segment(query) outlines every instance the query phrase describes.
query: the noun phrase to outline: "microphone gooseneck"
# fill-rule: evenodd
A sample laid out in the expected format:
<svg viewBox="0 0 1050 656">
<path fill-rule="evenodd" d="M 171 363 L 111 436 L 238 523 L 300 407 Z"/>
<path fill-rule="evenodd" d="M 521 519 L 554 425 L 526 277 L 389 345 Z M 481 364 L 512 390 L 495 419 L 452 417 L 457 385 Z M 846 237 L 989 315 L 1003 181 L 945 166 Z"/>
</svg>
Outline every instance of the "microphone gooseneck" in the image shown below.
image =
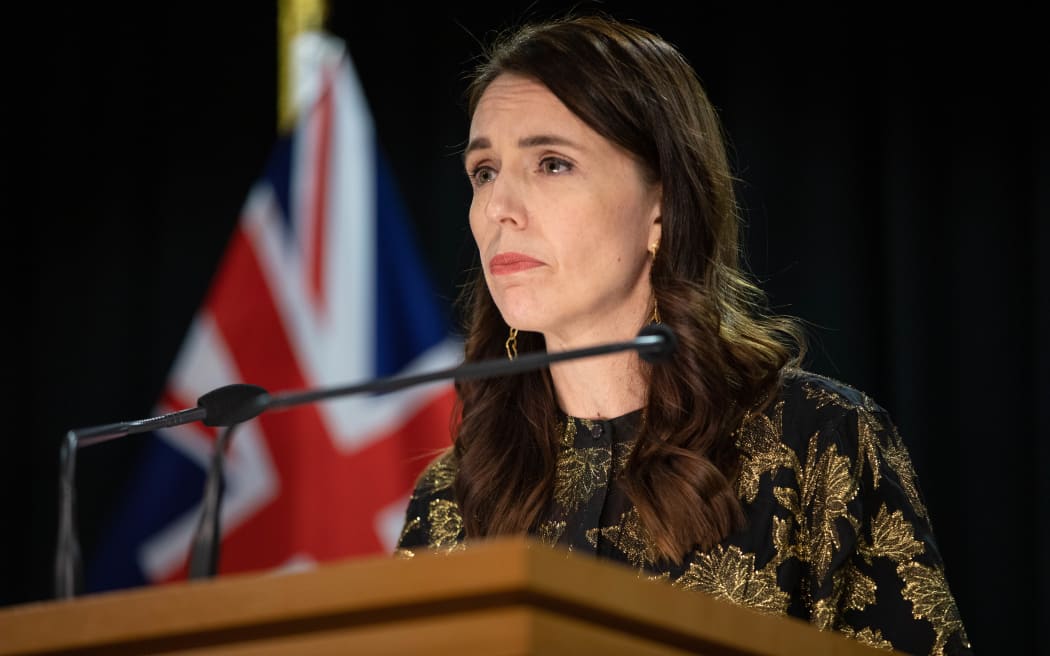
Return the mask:
<svg viewBox="0 0 1050 656">
<path fill-rule="evenodd" d="M 265 412 L 360 393 L 387 393 L 412 386 L 446 379 L 471 380 L 515 374 L 548 367 L 554 363 L 633 350 L 645 361 L 653 364 L 667 361 L 677 348 L 677 339 L 673 331 L 664 324 L 651 324 L 643 329 L 635 339 L 554 353 L 537 352 L 524 354 L 513 360 L 495 359 L 466 363 L 446 369 L 419 374 L 381 378 L 362 383 L 315 389 L 271 394 L 261 387 L 239 383 L 217 388 L 199 397 L 197 407 L 138 421 L 123 422 L 69 431 L 61 447 L 60 462 L 60 510 L 55 566 L 55 589 L 57 598 L 71 598 L 79 591 L 81 583 L 80 549 L 77 541 L 75 525 L 75 463 L 77 450 L 82 447 L 133 434 L 200 421 L 207 426 L 227 427 L 215 445 L 191 559 L 190 571 L 193 578 L 214 576 L 217 569 L 220 539 L 220 507 L 224 484 L 223 457 L 235 426 Z"/>
<path fill-rule="evenodd" d="M 204 425 L 230 427 L 256 416 L 266 408 L 257 402 L 266 395 L 266 390 L 255 385 L 233 384 L 215 389 L 199 398 L 197 407 L 178 411 L 147 419 L 114 423 L 67 431 L 60 448 L 59 515 L 54 571 L 54 590 L 56 599 L 75 597 L 83 587 L 81 552 L 76 529 L 76 495 L 75 482 L 76 454 L 80 448 L 139 433 L 201 421 Z M 221 497 L 222 481 L 220 477 L 217 497 Z M 216 466 L 221 468 L 221 458 Z"/>
<path fill-rule="evenodd" d="M 521 354 L 515 360 L 495 359 L 466 363 L 454 367 L 413 375 L 385 377 L 362 383 L 309 390 L 260 395 L 256 399 L 258 412 L 288 408 L 302 404 L 326 400 L 348 395 L 364 393 L 387 393 L 416 385 L 448 379 L 461 380 L 483 379 L 541 369 L 559 362 L 634 350 L 648 362 L 658 362 L 667 359 L 676 348 L 677 341 L 672 330 L 664 324 L 653 324 L 642 330 L 635 339 L 624 342 L 617 342 L 552 353 L 540 352 Z"/>
</svg>

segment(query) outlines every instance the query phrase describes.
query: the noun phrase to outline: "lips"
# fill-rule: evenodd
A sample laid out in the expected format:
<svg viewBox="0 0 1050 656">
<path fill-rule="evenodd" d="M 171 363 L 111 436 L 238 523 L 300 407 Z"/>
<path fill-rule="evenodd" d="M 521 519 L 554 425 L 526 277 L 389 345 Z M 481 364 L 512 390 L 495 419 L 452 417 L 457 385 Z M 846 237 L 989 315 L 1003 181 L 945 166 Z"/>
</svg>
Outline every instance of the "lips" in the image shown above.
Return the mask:
<svg viewBox="0 0 1050 656">
<path fill-rule="evenodd" d="M 534 268 L 543 265 L 543 262 L 523 254 L 514 252 L 498 254 L 489 261 L 489 270 L 492 275 L 505 275 L 519 272 Z"/>
</svg>

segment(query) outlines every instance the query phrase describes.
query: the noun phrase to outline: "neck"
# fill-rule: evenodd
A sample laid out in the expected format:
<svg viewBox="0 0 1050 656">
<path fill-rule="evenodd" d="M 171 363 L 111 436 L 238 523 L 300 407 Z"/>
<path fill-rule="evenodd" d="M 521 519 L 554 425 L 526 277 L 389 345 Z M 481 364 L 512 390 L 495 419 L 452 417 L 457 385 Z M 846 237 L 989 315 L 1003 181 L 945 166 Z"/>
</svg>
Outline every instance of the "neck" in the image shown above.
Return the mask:
<svg viewBox="0 0 1050 656">
<path fill-rule="evenodd" d="M 634 350 L 602 356 L 578 359 L 552 365 L 550 372 L 558 404 L 565 413 L 575 417 L 595 419 L 617 417 L 645 406 L 647 394 L 648 378 L 647 368 Z M 571 344 L 546 336 L 548 353 L 615 341 L 627 341 L 636 335 L 632 334 L 627 337 L 581 340 Z"/>
</svg>

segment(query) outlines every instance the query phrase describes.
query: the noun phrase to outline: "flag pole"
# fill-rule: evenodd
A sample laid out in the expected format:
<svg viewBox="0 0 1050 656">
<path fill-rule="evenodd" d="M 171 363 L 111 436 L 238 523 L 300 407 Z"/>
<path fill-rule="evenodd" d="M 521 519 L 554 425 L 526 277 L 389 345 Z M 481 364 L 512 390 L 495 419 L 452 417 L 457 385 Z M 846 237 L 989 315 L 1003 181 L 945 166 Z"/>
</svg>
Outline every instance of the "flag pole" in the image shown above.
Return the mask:
<svg viewBox="0 0 1050 656">
<path fill-rule="evenodd" d="M 328 10 L 326 0 L 279 0 L 277 25 L 278 37 L 278 60 L 277 64 L 278 78 L 278 131 L 283 134 L 292 128 L 296 115 L 295 99 L 296 77 L 296 68 L 293 47 L 296 37 L 305 32 L 323 28 Z"/>
</svg>

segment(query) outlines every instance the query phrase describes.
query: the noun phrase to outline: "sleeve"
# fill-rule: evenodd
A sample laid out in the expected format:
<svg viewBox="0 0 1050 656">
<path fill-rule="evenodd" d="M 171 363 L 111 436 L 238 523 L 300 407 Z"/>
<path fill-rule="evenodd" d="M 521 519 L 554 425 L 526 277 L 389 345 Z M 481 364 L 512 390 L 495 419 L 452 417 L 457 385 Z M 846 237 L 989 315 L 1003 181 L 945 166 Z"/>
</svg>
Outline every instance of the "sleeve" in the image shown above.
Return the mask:
<svg viewBox="0 0 1050 656">
<path fill-rule="evenodd" d="M 453 453 L 449 450 L 431 462 L 418 479 L 407 508 L 404 523 L 394 555 L 412 558 L 419 549 L 430 549 L 450 551 L 462 544 L 464 533 L 462 518 L 458 505 L 454 499 L 453 488 L 456 472 Z"/>
<path fill-rule="evenodd" d="M 861 405 L 852 404 L 810 438 L 799 482 L 799 542 L 809 569 L 808 594 L 811 600 L 811 621 L 822 629 L 836 629 L 867 644 L 915 654 L 972 654 L 970 644 L 949 586 L 910 456 L 888 413 L 864 396 Z"/>
</svg>

